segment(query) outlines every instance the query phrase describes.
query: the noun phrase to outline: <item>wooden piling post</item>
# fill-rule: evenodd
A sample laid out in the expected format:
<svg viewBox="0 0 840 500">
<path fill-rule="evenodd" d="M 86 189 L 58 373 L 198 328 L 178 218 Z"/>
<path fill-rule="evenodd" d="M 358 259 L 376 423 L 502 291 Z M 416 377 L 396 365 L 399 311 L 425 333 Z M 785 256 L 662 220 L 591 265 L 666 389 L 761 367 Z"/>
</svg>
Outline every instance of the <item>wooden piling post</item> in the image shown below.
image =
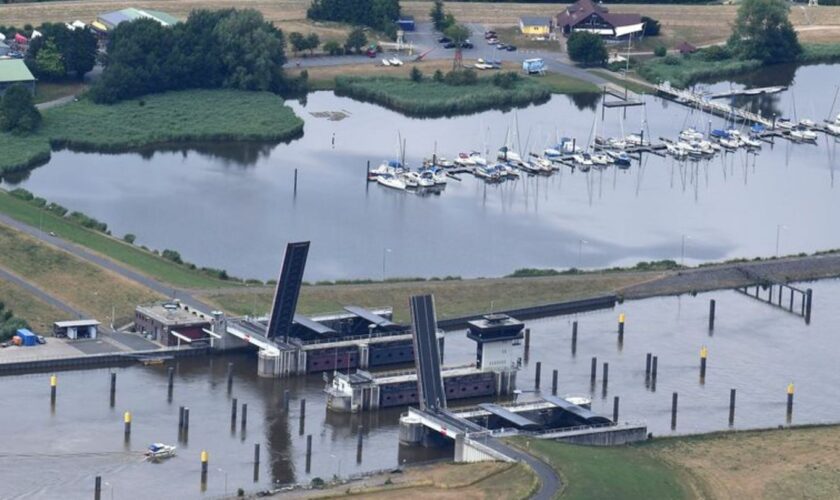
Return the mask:
<svg viewBox="0 0 840 500">
<path fill-rule="evenodd" d="M 362 426 L 359 425 L 357 435 L 357 447 L 356 460 L 357 464 L 362 464 L 363 442 L 363 437 Z"/>
<path fill-rule="evenodd" d="M 592 357 L 591 360 L 590 381 L 590 382 L 594 384 L 596 380 L 597 376 L 597 357 Z"/>
<path fill-rule="evenodd" d="M 184 423 L 185 407 L 180 405 L 179 410 L 179 420 L 178 427 L 179 431 L 184 428 Z"/>
<path fill-rule="evenodd" d="M 117 376 L 116 372 L 111 372 L 110 377 L 110 406 L 113 407 L 115 406 L 116 380 L 116 376 Z"/>
<path fill-rule="evenodd" d="M 674 392 L 672 395 L 671 423 L 671 429 L 674 430 L 676 429 L 677 417 L 678 393 Z"/>
<path fill-rule="evenodd" d="M 554 369 L 552 373 L 552 396 L 556 396 L 557 395 L 558 383 L 558 370 Z"/>
<path fill-rule="evenodd" d="M 578 322 L 574 320 L 572 327 L 572 342 L 571 347 L 573 357 L 576 353 L 576 348 L 578 333 Z"/>
<path fill-rule="evenodd" d="M 811 288 L 807 288 L 805 294 L 805 322 L 809 325 L 811 321 L 812 299 L 813 292 Z"/>
<path fill-rule="evenodd" d="M 619 396 L 615 396 L 614 398 L 613 405 L 613 422 L 617 424 L 618 423 L 619 413 Z"/>
<path fill-rule="evenodd" d="M 102 481 L 101 476 L 97 475 L 95 478 L 94 496 L 94 500 L 101 500 L 101 491 Z"/>
<path fill-rule="evenodd" d="M 174 367 L 168 367 L 168 401 L 171 402 L 172 400 L 173 391 L 174 383 Z"/>
<path fill-rule="evenodd" d="M 50 401 L 52 406 L 54 406 L 56 402 L 57 392 L 57 376 L 53 374 L 50 377 Z"/>
<path fill-rule="evenodd" d="M 716 303 L 715 299 L 710 299 L 709 308 L 709 332 L 714 330 L 715 321 Z"/>
<path fill-rule="evenodd" d="M 243 403 L 242 406 L 241 427 L 244 431 L 247 425 L 247 411 L 248 407 L 247 403 Z"/>
<path fill-rule="evenodd" d="M 535 389 L 538 390 L 540 389 L 541 369 L 541 362 L 536 362 L 535 373 Z"/>
<path fill-rule="evenodd" d="M 254 448 L 254 463 L 258 465 L 260 462 L 260 445 L 259 443 L 255 443 Z"/>
<path fill-rule="evenodd" d="M 650 377 L 651 373 L 652 358 L 652 354 L 650 353 L 646 353 L 646 360 L 645 375 L 647 380 Z"/>
<path fill-rule="evenodd" d="M 231 404 L 231 428 L 234 428 L 236 423 L 237 413 L 238 402 L 237 398 L 233 398 Z"/>
<path fill-rule="evenodd" d="M 700 353 L 700 375 L 701 383 L 704 381 L 706 373 L 706 367 L 708 351 L 706 346 L 702 346 Z"/>
<path fill-rule="evenodd" d="M 609 365 L 608 361 L 603 363 L 603 368 L 602 373 L 603 371 L 602 390 L 605 395 L 606 394 L 608 385 Z"/>
<path fill-rule="evenodd" d="M 310 434 L 306 436 L 306 453 L 305 470 L 308 475 L 311 469 L 311 464 L 312 442 L 312 435 Z"/>
<path fill-rule="evenodd" d="M 294 173 L 294 190 L 293 194 L 296 195 L 297 191 L 298 179 L 298 170 L 299 169 L 295 168 Z"/>
<path fill-rule="evenodd" d="M 528 351 L 530 347 L 530 328 L 525 328 L 524 333 L 524 347 L 526 351 Z"/>
<path fill-rule="evenodd" d="M 734 425 L 735 412 L 736 398 L 736 388 L 732 388 L 730 391 L 729 414 L 729 424 L 730 426 Z"/>
<path fill-rule="evenodd" d="M 185 441 L 189 430 L 189 422 L 190 410 L 187 406 L 184 409 L 184 416 L 183 431 L 185 439 Z"/>
<path fill-rule="evenodd" d="M 306 403 L 306 399 L 304 398 L 300 400 L 300 418 L 303 419 L 305 418 Z"/>
<path fill-rule="evenodd" d="M 233 378 L 233 363 L 229 362 L 227 366 L 227 391 L 229 394 L 232 392 Z"/>
</svg>

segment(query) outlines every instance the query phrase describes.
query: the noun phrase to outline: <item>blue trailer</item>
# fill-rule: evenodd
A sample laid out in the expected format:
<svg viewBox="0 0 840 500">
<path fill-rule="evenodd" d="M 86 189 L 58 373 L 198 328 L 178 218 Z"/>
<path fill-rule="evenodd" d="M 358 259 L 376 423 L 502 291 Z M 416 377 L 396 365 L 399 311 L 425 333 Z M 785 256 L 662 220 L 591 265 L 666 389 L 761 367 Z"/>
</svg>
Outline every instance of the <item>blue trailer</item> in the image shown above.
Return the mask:
<svg viewBox="0 0 840 500">
<path fill-rule="evenodd" d="M 411 32 L 415 31 L 415 21 L 413 16 L 404 16 L 396 21 L 398 28 L 404 31 Z"/>
<path fill-rule="evenodd" d="M 27 329 L 18 329 L 16 334 L 21 340 L 21 346 L 36 346 L 38 343 L 37 337 L 34 333 Z"/>
</svg>

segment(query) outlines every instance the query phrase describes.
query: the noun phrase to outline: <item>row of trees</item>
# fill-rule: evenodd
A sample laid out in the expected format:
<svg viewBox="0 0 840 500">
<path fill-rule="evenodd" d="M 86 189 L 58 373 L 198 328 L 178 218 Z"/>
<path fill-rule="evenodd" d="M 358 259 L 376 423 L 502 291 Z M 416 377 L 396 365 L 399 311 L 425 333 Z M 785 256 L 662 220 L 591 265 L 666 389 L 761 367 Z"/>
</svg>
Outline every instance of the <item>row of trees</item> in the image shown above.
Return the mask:
<svg viewBox="0 0 840 500">
<path fill-rule="evenodd" d="M 320 37 L 315 33 L 310 33 L 306 35 L 296 32 L 290 33 L 288 37 L 293 50 L 296 55 L 300 52 L 307 50 L 312 54 L 320 46 L 324 53 L 331 55 L 341 55 L 353 53 L 361 53 L 364 48 L 368 45 L 368 40 L 363 28 L 358 27 L 351 30 L 343 44 L 336 40 L 328 40 L 321 45 Z"/>
<path fill-rule="evenodd" d="M 285 40 L 282 32 L 255 10 L 226 9 L 214 11 L 204 10 L 193 11 L 185 22 L 169 27 L 164 27 L 152 20 L 143 19 L 121 24 L 114 30 L 109 42 L 106 68 L 91 92 L 93 99 L 100 103 L 109 103 L 146 94 L 172 90 L 199 88 L 226 88 L 282 92 L 299 90 L 300 82 L 286 80 L 282 68 L 285 61 Z"/>
<path fill-rule="evenodd" d="M 42 25 L 37 29 L 42 35 L 31 40 L 25 55 L 25 61 L 28 67 L 38 79 L 52 81 L 61 80 L 71 76 L 80 80 L 95 67 L 98 45 L 95 35 L 87 29 L 69 29 L 64 23 L 48 23 Z"/>
<path fill-rule="evenodd" d="M 341 22 L 356 25 L 367 26 L 386 33 L 395 37 L 396 29 L 395 22 L 400 16 L 400 9 L 399 0 L 313 0 L 312 4 L 307 11 L 307 17 L 312 20 Z"/>
</svg>

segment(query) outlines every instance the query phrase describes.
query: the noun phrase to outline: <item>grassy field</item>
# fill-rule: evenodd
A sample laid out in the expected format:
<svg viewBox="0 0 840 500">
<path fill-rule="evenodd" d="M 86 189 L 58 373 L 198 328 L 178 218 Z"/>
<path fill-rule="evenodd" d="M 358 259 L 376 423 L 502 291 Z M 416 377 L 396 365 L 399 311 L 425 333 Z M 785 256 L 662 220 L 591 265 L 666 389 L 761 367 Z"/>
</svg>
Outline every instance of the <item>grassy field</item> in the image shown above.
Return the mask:
<svg viewBox="0 0 840 500">
<path fill-rule="evenodd" d="M 62 319 L 68 319 L 66 313 L 42 301 L 17 285 L 0 279 L 0 299 L 5 305 L 5 309 L 13 311 L 14 315 L 27 321 L 32 330 L 40 333 L 52 331 L 52 322 Z"/>
<path fill-rule="evenodd" d="M 497 462 L 480 462 L 463 464 L 436 464 L 405 468 L 403 474 L 391 474 L 385 473 L 369 476 L 359 481 L 318 490 L 297 491 L 290 494 L 295 498 L 336 498 L 350 495 L 357 498 L 374 499 L 391 499 L 397 497 L 404 500 L 449 499 L 453 500 L 478 499 L 525 499 L 537 488 L 537 479 L 533 472 L 524 464 L 513 464 Z"/>
<path fill-rule="evenodd" d="M 0 211 L 14 219 L 34 227 L 40 227 L 43 231 L 56 233 L 56 237 L 76 243 L 124 264 L 163 282 L 182 287 L 214 288 L 234 285 L 229 281 L 219 280 L 164 259 L 145 250 L 99 232 L 82 227 L 74 222 L 45 210 L 39 209 L 31 204 L 10 195 L 0 189 Z"/>
<path fill-rule="evenodd" d="M 564 94 L 575 94 L 596 93 L 600 92 L 599 87 L 594 84 L 572 77 L 556 73 L 549 72 L 538 78 L 540 82 L 549 87 L 553 93 Z"/>
<path fill-rule="evenodd" d="M 152 95 L 107 106 L 95 104 L 85 99 L 45 111 L 43 124 L 36 134 L 22 138 L 4 134 L 0 135 L 0 172 L 17 169 L 43 157 L 44 152 L 49 146 L 58 147 L 68 146 L 99 151 L 117 151 L 165 143 L 198 140 L 287 140 L 301 133 L 304 124 L 278 96 L 268 93 L 221 90 L 192 90 Z"/>
<path fill-rule="evenodd" d="M 313 23 L 305 19 L 306 9 L 312 0 L 148 0 L 136 5 L 117 0 L 87 0 L 3 5 L 0 9 L 4 23 L 21 26 L 27 23 L 36 25 L 45 21 L 64 22 L 77 19 L 90 22 L 100 13 L 132 6 L 162 10 L 184 19 L 191 10 L 201 8 L 215 9 L 228 7 L 253 8 L 260 10 L 266 18 L 286 31 L 315 32 L 323 39 L 343 39 L 346 35 L 346 28 L 325 23 Z M 610 11 L 616 13 L 640 13 L 662 21 L 663 27 L 661 41 L 670 47 L 686 39 L 695 45 L 720 42 L 728 38 L 738 6 L 722 5 L 684 5 L 610 4 Z M 463 22 L 479 23 L 496 27 L 515 26 L 520 16 L 553 16 L 560 12 L 566 4 L 548 3 L 516 3 L 448 2 L 445 8 Z M 840 42 L 840 7 L 821 6 L 809 7 L 799 5 L 791 9 L 791 20 L 800 32 L 801 40 L 808 42 Z M 432 5 L 431 1 L 402 0 L 401 4 L 403 11 L 419 20 L 426 20 Z"/>
<path fill-rule="evenodd" d="M 515 437 L 514 444 L 543 459 L 558 472 L 564 486 L 560 498 L 572 500 L 607 500 L 620 498 L 624 500 L 666 499 L 670 500 L 690 497 L 690 489 L 686 486 L 682 471 L 653 454 L 648 453 L 645 446 L 609 447 L 590 447 L 573 445 L 551 441 Z"/>
<path fill-rule="evenodd" d="M 513 443 L 548 461 L 562 477 L 564 487 L 560 499 L 677 499 L 686 498 L 735 499 L 739 498 L 780 500 L 795 499 L 832 499 L 840 497 L 840 429 L 837 425 L 737 432 L 724 432 L 694 436 L 662 438 L 630 446 L 610 448 L 576 446 L 562 443 L 522 438 L 514 438 Z"/>
<path fill-rule="evenodd" d="M 623 287 L 653 279 L 662 274 L 657 272 L 628 272 L 615 273 L 594 273 L 581 276 L 560 276 L 529 278 L 505 278 L 365 284 L 361 285 L 308 285 L 303 287 L 298 305 L 298 313 L 313 314 L 340 311 L 344 305 L 352 304 L 366 307 L 393 306 L 396 319 L 400 321 L 409 321 L 408 299 L 411 295 L 431 293 L 435 295 L 438 318 L 456 317 L 468 314 L 536 305 L 595 296 L 613 292 Z M 204 293 L 204 299 L 233 314 L 262 314 L 268 311 L 273 291 L 265 287 L 210 291 Z"/>
<path fill-rule="evenodd" d="M 492 109 L 501 109 L 526 106 L 530 104 L 544 102 L 550 98 L 551 92 L 549 88 L 533 78 L 522 78 L 509 88 L 503 88 L 494 84 L 488 79 L 482 78 L 474 85 L 453 85 L 433 81 L 428 74 L 422 82 L 415 82 L 405 78 L 387 77 L 369 78 L 337 77 L 336 82 L 336 94 L 374 103 L 410 116 L 433 117 L 472 113 Z"/>
<path fill-rule="evenodd" d="M 645 85 L 633 81 L 631 77 L 634 77 L 633 71 L 630 72 L 631 79 L 626 80 L 620 75 L 610 71 L 599 69 L 594 69 L 589 71 L 596 74 L 600 77 L 615 84 L 621 88 L 627 87 L 631 91 L 640 94 L 644 93 L 649 94 L 655 92 L 655 87 Z"/>
<path fill-rule="evenodd" d="M 133 316 L 134 307 L 138 304 L 161 298 L 153 292 L 123 278 L 74 257 L 67 253 L 49 246 L 30 237 L 5 226 L 0 226 L 0 265 L 29 281 L 75 309 L 87 312 L 104 322 L 110 317 L 114 306 L 117 318 Z M 20 311 L 21 316 L 26 311 Z"/>
</svg>

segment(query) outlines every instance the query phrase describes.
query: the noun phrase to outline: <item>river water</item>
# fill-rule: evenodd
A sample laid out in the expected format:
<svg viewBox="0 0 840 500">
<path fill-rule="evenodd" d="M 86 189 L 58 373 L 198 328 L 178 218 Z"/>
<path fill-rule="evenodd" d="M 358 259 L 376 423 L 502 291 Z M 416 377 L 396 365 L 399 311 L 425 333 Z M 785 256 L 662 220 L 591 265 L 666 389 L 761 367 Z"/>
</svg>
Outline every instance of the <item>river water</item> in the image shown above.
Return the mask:
<svg viewBox="0 0 840 500">
<path fill-rule="evenodd" d="M 173 401 L 167 402 L 165 366 L 117 368 L 116 406 L 110 408 L 108 369 L 58 373 L 58 400 L 54 411 L 49 406 L 49 374 L 0 377 L 0 414 L 6 424 L 0 450 L 1 498 L 90 498 L 95 476 L 102 475 L 104 496 L 124 499 L 218 497 L 239 487 L 252 491 L 269 487 L 274 483 L 307 482 L 316 476 L 328 477 L 393 467 L 404 461 L 426 460 L 444 454 L 440 451 L 398 447 L 398 409 L 353 416 L 327 414 L 321 375 L 290 379 L 258 379 L 253 353 L 178 362 Z M 535 362 L 542 361 L 542 390 L 550 391 L 552 370 L 559 370 L 559 395 L 592 395 L 594 411 L 611 417 L 613 396 L 621 397 L 620 420 L 645 422 L 653 435 L 694 433 L 728 429 L 729 388 L 738 389 L 735 429 L 774 427 L 786 424 L 786 387 L 793 381 L 796 389 L 792 424 L 835 422 L 840 414 L 840 394 L 835 366 L 840 340 L 835 333 L 840 314 L 835 306 L 840 280 L 802 285 L 814 288 L 813 320 L 809 327 L 798 317 L 731 291 L 630 301 L 610 310 L 526 322 L 532 331 L 529 357 L 518 377 L 522 400 L 533 398 Z M 142 450 L 151 442 L 177 443 L 178 406 L 189 406 L 191 413 L 188 443 L 180 443 L 178 456 L 161 464 L 142 462 Z M 446 335 L 445 364 L 473 362 L 474 344 L 460 331 Z M 249 404 L 247 428 L 230 430 L 230 398 Z M 644 372 L 647 351 L 660 357 L 656 391 L 646 386 Z M 210 453 L 209 477 L 205 493 L 201 490 L 199 454 L 202 448 Z M 703 345 L 710 349 L 705 383 L 699 381 L 699 351 Z M 707 329 L 708 300 L 717 300 L 717 323 L 712 335 Z M 670 429 L 671 393 L 680 394 L 677 430 Z M 122 413 L 133 411 L 132 435 L 129 444 L 124 443 Z M 617 343 L 617 313 L 626 312 L 626 330 L 623 345 Z M 313 435 L 312 472 L 304 471 L 307 434 Z M 232 395 L 226 392 L 226 363 L 235 362 L 235 379 Z M 263 446 L 258 481 L 254 481 L 253 444 Z M 591 356 L 598 357 L 598 380 L 593 390 L 589 381 Z M 580 321 L 576 354 L 571 353 L 571 321 Z M 362 462 L 356 462 L 357 430 L 361 425 L 364 436 Z M 290 415 L 281 412 L 282 393 L 288 388 L 292 395 Z M 602 392 L 601 363 L 610 363 L 607 393 Z M 299 399 L 307 399 L 305 427 L 300 429 Z"/>
<path fill-rule="evenodd" d="M 837 143 L 822 136 L 817 145 L 793 145 L 785 141 L 765 146 L 757 158 L 740 153 L 703 162 L 680 163 L 650 155 L 627 171 L 562 172 L 549 178 L 528 178 L 491 187 L 465 174 L 462 182 L 451 181 L 439 197 L 391 191 L 365 182 L 365 165 L 396 157 L 400 137 L 405 138 L 407 162 L 413 166 L 436 151 L 451 158 L 461 151 L 497 149 L 509 133 L 522 148 L 541 150 L 559 134 L 587 142 L 597 117 L 597 135 L 616 135 L 638 131 L 644 119 L 650 136 L 675 138 L 681 128 L 692 125 L 705 130 L 709 119 L 678 104 L 648 97 L 646 109 L 609 110 L 601 122 L 598 97 L 555 96 L 549 103 L 512 112 L 490 111 L 469 116 L 437 119 L 411 119 L 375 106 L 317 91 L 304 104 L 290 103 L 306 121 L 304 137 L 287 145 L 200 144 L 140 153 L 108 155 L 63 151 L 54 153 L 52 161 L 21 179 L 7 180 L 5 187 L 22 186 L 50 200 L 106 221 L 116 235 L 132 232 L 148 247 L 177 249 L 185 259 L 203 266 L 223 268 L 235 275 L 265 279 L 277 276 L 285 242 L 304 239 L 313 241 L 306 280 L 372 277 L 460 275 L 466 277 L 505 275 L 520 267 L 596 267 L 633 264 L 639 260 L 681 259 L 684 234 L 687 263 L 730 258 L 774 255 L 778 232 L 781 253 L 808 252 L 840 246 L 835 216 L 840 208 L 834 173 L 839 165 Z M 741 78 L 750 85 L 791 85 L 785 93 L 754 98 L 747 104 L 781 115 L 825 119 L 832 105 L 838 67 L 825 65 L 798 68 L 776 67 Z M 310 114 L 343 110 L 348 117 L 337 122 Z M 724 91 L 740 82 L 720 82 L 707 87 Z M 293 186 L 295 168 L 299 176 L 296 195 Z M 711 118 L 714 128 L 723 124 L 721 119 Z"/>
</svg>

